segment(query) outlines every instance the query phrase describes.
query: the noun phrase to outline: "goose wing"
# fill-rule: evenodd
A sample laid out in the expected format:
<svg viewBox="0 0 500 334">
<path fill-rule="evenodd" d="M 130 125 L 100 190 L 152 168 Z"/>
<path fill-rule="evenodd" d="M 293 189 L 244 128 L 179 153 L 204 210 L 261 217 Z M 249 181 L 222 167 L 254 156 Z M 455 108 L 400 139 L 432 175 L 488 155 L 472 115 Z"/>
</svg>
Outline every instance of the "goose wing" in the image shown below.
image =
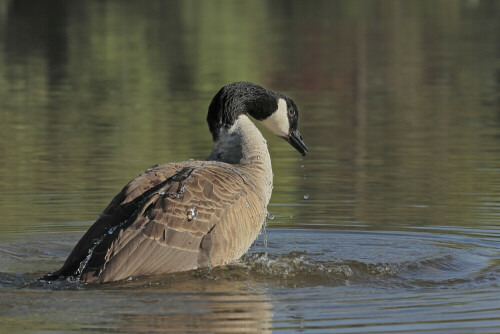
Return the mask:
<svg viewBox="0 0 500 334">
<path fill-rule="evenodd" d="M 118 280 L 133 276 L 140 276 L 188 270 L 207 265 L 217 265 L 240 257 L 250 246 L 257 236 L 264 218 L 265 206 L 244 175 L 236 172 L 233 166 L 220 163 L 194 162 L 186 164 L 169 164 L 150 169 L 131 182 L 114 199 L 99 218 L 79 242 L 62 268 L 56 275 L 78 276 L 85 281 L 105 282 Z"/>
</svg>

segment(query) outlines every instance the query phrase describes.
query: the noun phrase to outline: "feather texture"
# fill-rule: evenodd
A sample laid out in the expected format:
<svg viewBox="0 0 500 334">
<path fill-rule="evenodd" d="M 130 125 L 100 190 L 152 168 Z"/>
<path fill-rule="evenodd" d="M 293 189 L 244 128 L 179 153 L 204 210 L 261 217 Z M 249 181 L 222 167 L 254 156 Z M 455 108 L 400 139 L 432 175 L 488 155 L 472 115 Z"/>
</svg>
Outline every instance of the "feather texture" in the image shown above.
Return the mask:
<svg viewBox="0 0 500 334">
<path fill-rule="evenodd" d="M 266 204 L 256 192 L 251 180 L 243 170 L 235 171 L 237 167 L 222 162 L 200 161 L 165 164 L 150 169 L 139 176 L 127 185 L 112 201 L 100 217 L 82 238 L 59 271 L 51 275 L 51 280 L 60 276 L 80 276 L 85 282 L 104 282 L 120 280 L 132 276 L 141 276 L 174 272 L 194 269 L 200 266 L 211 266 L 220 265 L 239 258 L 250 246 L 257 236 L 264 220 Z"/>
</svg>

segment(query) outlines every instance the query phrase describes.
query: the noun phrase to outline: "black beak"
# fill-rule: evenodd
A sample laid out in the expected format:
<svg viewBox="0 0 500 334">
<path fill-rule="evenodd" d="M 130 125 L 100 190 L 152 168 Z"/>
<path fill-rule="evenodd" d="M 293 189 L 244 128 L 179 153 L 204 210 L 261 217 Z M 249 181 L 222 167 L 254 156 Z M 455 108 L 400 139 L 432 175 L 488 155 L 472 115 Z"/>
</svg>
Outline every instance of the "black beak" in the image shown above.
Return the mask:
<svg viewBox="0 0 500 334">
<path fill-rule="evenodd" d="M 300 130 L 295 130 L 290 133 L 288 137 L 285 137 L 285 141 L 286 140 L 299 152 L 304 156 L 308 153 L 308 149 L 304 142 L 303 143 L 302 137 L 299 131 Z"/>
</svg>

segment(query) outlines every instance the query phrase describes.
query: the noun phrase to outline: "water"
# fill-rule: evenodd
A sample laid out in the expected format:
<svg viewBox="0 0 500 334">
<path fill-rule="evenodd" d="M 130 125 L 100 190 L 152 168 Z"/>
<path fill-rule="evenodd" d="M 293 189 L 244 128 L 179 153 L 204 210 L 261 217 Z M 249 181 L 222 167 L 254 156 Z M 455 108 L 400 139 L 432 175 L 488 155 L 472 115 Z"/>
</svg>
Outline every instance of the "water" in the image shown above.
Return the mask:
<svg viewBox="0 0 500 334">
<path fill-rule="evenodd" d="M 267 1 L 211 2 L 171 1 L 129 2 L 111 1 L 5 1 L 0 1 L 0 251 L 0 332 L 282 332 L 286 333 L 499 332 L 500 324 L 500 7 L 497 1 L 286 2 Z M 304 159 L 286 143 L 263 130 L 269 145 L 275 177 L 266 230 L 241 260 L 226 267 L 97 285 L 74 282 L 38 283 L 35 278 L 60 267 L 76 242 L 118 191 L 133 177 L 154 164 L 204 158 L 209 154 L 212 142 L 204 119 L 211 97 L 222 85 L 239 80 L 252 81 L 292 95 L 300 110 L 300 131 L 311 152 Z"/>
</svg>

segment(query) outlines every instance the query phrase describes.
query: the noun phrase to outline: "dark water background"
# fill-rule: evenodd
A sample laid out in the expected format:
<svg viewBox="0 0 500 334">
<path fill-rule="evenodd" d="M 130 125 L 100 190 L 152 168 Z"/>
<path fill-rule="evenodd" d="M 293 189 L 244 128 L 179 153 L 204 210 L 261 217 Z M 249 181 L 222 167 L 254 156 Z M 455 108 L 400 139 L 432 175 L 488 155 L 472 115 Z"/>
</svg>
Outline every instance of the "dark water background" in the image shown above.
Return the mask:
<svg viewBox="0 0 500 334">
<path fill-rule="evenodd" d="M 294 332 L 323 333 L 380 332 L 500 332 L 500 1 L 164 1 L 0 0 L 0 332 Z M 252 81 L 292 96 L 301 110 L 300 127 L 311 154 L 303 160 L 288 144 L 266 132 L 272 157 L 275 183 L 267 226 L 267 248 L 263 234 L 240 262 L 225 267 L 96 286 L 62 282 L 49 286 L 33 283 L 38 276 L 59 267 L 81 235 L 124 184 L 150 166 L 158 163 L 206 158 L 212 146 L 205 120 L 209 100 L 222 85 L 239 80 Z"/>
</svg>

